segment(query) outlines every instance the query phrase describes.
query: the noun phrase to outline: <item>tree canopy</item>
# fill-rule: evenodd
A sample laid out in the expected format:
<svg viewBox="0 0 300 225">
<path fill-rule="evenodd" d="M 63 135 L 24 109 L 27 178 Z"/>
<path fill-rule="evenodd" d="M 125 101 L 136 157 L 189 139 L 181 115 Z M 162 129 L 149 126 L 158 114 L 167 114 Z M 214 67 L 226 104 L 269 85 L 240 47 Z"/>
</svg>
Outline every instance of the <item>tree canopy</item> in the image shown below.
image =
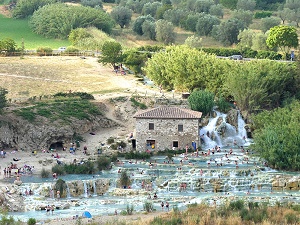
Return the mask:
<svg viewBox="0 0 300 225">
<path fill-rule="evenodd" d="M 300 156 L 299 152 L 300 140 L 299 136 L 300 130 L 300 116 L 299 112 L 300 108 L 300 104 L 299 101 L 293 101 L 291 104 L 283 108 L 279 108 L 273 111 L 266 111 L 257 115 L 253 118 L 255 127 L 254 138 L 254 149 L 260 153 L 261 157 L 267 161 L 270 167 L 277 169 L 292 170 L 300 170 Z"/>
<path fill-rule="evenodd" d="M 57 0 L 18 0 L 14 9 L 13 10 L 12 16 L 15 18 L 25 18 L 32 15 L 34 12 L 35 11 L 44 6 L 44 5 L 51 4 L 58 2 L 60 2 Z"/>
<path fill-rule="evenodd" d="M 81 27 L 89 27 L 93 26 L 107 33 L 110 33 L 114 24 L 114 23 L 110 16 L 106 13 L 100 10 L 94 8 L 88 7 L 67 5 L 62 3 L 58 3 L 54 4 L 50 4 L 43 7 L 34 12 L 30 20 L 30 25 L 33 31 L 38 34 L 42 35 L 49 38 L 59 38 L 63 39 L 67 38 L 71 30 Z"/>
<path fill-rule="evenodd" d="M 116 23 L 120 25 L 121 28 L 125 28 L 123 27 L 128 26 L 131 20 L 132 15 L 132 11 L 129 9 L 125 7 L 121 6 L 118 6 L 114 8 L 111 13 L 112 18 L 114 19 Z"/>
<path fill-rule="evenodd" d="M 210 92 L 203 90 L 196 90 L 192 92 L 188 98 L 188 102 L 192 110 L 198 111 L 202 112 L 204 116 L 211 112 L 213 110 L 214 102 L 214 94 Z"/>
<path fill-rule="evenodd" d="M 6 95 L 8 92 L 7 90 L 1 87 L 0 88 L 0 113 L 5 106 L 6 108 L 7 102 Z"/>
<path fill-rule="evenodd" d="M 295 78 L 297 77 L 295 65 L 288 64 L 266 60 L 253 60 L 244 64 L 239 63 L 234 66 L 227 72 L 228 74 L 225 80 L 225 85 L 232 96 L 237 103 L 240 110 L 246 110 L 249 112 L 254 112 L 257 110 L 268 109 L 281 106 L 286 96 L 295 96 L 296 92 L 295 85 L 296 85 Z"/>
<path fill-rule="evenodd" d="M 165 51 L 161 51 L 155 54 L 148 60 L 144 70 L 147 76 L 156 83 L 163 86 L 165 89 L 191 92 L 196 88 L 205 89 L 213 93 L 215 93 L 222 88 L 224 82 L 223 79 L 226 69 L 225 68 L 228 64 L 228 60 L 218 60 L 216 56 L 214 55 L 207 54 L 194 48 L 193 49 L 185 45 L 181 46 L 168 46 Z"/>
<path fill-rule="evenodd" d="M 123 58 L 122 53 L 122 47 L 120 43 L 113 41 L 105 41 L 103 45 L 101 50 L 102 52 L 101 56 L 99 58 L 99 62 L 103 64 L 103 65 L 110 64 L 114 67 L 119 63 L 122 63 Z"/>
<path fill-rule="evenodd" d="M 268 37 L 266 41 L 267 45 L 271 48 L 275 48 L 278 47 L 281 51 L 287 54 L 289 53 L 289 51 L 292 47 L 296 48 L 299 45 L 297 32 L 296 28 L 293 27 L 280 25 L 281 26 L 276 26 L 270 29 L 270 32 Z"/>
<path fill-rule="evenodd" d="M 212 33 L 213 37 L 217 40 L 221 42 L 224 46 L 228 46 L 238 42 L 238 35 L 240 31 L 244 29 L 244 25 L 243 22 L 235 18 L 222 22 L 219 26 L 214 26 Z"/>
</svg>

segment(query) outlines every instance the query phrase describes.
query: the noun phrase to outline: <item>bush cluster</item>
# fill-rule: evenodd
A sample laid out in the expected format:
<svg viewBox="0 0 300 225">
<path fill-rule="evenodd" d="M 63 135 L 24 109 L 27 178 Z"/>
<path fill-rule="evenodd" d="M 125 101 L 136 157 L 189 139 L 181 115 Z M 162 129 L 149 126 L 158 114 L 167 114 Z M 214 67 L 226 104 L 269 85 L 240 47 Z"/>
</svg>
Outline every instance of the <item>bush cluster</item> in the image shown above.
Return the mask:
<svg viewBox="0 0 300 225">
<path fill-rule="evenodd" d="M 130 100 L 134 106 L 135 106 L 141 109 L 147 109 L 147 106 L 143 103 L 139 102 L 133 97 L 131 97 Z"/>
<path fill-rule="evenodd" d="M 272 16 L 273 13 L 269 11 L 256 11 L 254 15 L 255 20 L 256 19 L 260 19 Z"/>
<path fill-rule="evenodd" d="M 153 157 L 153 153 L 143 152 L 130 151 L 130 152 L 123 153 L 119 152 L 118 151 L 118 156 L 120 157 L 124 157 L 126 159 L 147 159 L 151 158 L 152 155 Z"/>
<path fill-rule="evenodd" d="M 83 162 L 79 162 L 68 164 L 58 164 L 52 167 L 52 172 L 58 174 L 56 175 L 75 174 L 94 174 L 98 171 L 111 169 L 111 162 L 115 162 L 117 160 L 117 156 L 115 155 L 111 155 L 113 156 L 102 156 L 98 157 L 96 161 L 92 161 L 90 160 Z M 42 171 L 41 176 L 44 176 L 49 175 L 47 171 Z"/>
<path fill-rule="evenodd" d="M 84 92 L 59 92 L 57 93 L 52 96 L 57 97 L 63 97 L 74 98 L 79 97 L 80 99 L 93 100 L 94 100 L 94 96 L 91 94 Z"/>
<path fill-rule="evenodd" d="M 249 48 L 242 51 L 238 50 L 240 49 L 219 48 L 202 48 L 203 51 L 210 54 L 214 54 L 218 56 L 221 56 L 228 57 L 232 55 L 243 55 L 244 58 L 253 58 L 262 59 L 279 60 L 283 58 L 284 57 L 280 54 L 276 52 L 272 51 L 256 51 Z"/>
</svg>

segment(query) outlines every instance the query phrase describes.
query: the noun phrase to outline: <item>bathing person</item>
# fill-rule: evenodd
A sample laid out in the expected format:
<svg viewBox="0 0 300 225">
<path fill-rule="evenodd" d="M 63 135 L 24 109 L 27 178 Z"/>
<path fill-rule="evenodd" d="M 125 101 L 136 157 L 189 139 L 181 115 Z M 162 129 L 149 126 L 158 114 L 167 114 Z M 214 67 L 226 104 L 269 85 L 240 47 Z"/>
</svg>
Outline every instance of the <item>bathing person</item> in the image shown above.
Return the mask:
<svg viewBox="0 0 300 225">
<path fill-rule="evenodd" d="M 166 210 L 169 211 L 169 204 L 170 203 L 166 202 Z"/>
</svg>

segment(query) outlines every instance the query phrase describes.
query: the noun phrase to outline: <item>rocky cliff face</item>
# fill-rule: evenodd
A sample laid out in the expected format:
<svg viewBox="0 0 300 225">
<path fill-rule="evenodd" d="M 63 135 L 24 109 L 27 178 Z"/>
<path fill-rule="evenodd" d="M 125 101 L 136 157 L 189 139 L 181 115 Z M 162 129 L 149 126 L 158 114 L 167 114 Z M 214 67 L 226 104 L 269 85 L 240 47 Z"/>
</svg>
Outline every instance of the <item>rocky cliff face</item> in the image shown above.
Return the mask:
<svg viewBox="0 0 300 225">
<path fill-rule="evenodd" d="M 38 118 L 34 123 L 30 123 L 30 122 L 11 113 L 4 116 L 0 116 L 0 148 L 14 148 L 27 150 L 29 151 L 43 149 L 48 149 L 52 144 L 59 143 L 70 143 L 73 139 L 75 135 L 79 135 L 88 132 L 101 128 L 107 128 L 117 126 L 117 123 L 103 116 L 95 116 L 88 120 L 82 120 L 74 119 L 72 123 L 68 124 L 64 121 L 56 120 L 58 121 L 50 121 L 45 118 Z"/>
</svg>

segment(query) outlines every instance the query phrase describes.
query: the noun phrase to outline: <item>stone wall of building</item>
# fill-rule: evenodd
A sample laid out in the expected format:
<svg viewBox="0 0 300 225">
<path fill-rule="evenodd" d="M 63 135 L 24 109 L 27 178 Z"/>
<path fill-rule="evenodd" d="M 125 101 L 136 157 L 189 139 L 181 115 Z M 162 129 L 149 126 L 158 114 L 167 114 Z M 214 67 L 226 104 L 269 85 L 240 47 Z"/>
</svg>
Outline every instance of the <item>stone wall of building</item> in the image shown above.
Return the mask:
<svg viewBox="0 0 300 225">
<path fill-rule="evenodd" d="M 166 148 L 171 149 L 173 148 L 173 142 L 178 140 L 178 148 L 181 149 L 187 146 L 192 147 L 192 142 L 196 142 L 199 147 L 199 119 L 142 119 L 136 118 L 136 147 L 138 151 L 144 151 L 148 149 L 157 150 L 165 150 Z M 155 146 L 147 146 L 147 140 L 155 140 Z M 149 130 L 149 123 L 154 123 L 154 130 Z M 183 131 L 181 132 L 178 131 L 178 124 L 183 125 Z"/>
</svg>

